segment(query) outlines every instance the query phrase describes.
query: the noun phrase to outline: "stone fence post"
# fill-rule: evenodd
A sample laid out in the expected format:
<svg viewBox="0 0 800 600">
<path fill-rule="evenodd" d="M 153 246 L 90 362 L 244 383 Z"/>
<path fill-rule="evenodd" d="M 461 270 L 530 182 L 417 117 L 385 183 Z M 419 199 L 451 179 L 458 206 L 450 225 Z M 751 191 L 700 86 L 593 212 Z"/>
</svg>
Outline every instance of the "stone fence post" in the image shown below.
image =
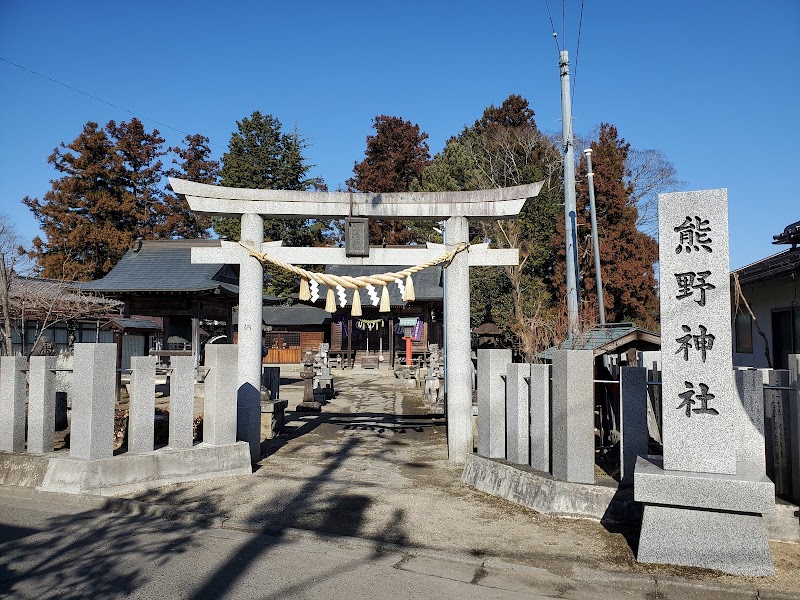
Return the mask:
<svg viewBox="0 0 800 600">
<path fill-rule="evenodd" d="M 170 407 L 169 430 L 169 448 L 191 448 L 193 443 L 194 393 L 195 369 L 194 356 L 172 356 L 170 360 L 171 373 L 170 378 Z"/>
<path fill-rule="evenodd" d="M 137 356 L 131 358 L 131 382 L 129 403 L 128 440 L 128 452 L 135 454 L 149 453 L 154 450 L 155 383 L 156 365 L 156 356 Z"/>
<path fill-rule="evenodd" d="M 530 454 L 530 387 L 529 382 L 531 370 L 531 365 L 526 363 L 512 363 L 507 366 L 506 387 L 506 459 L 512 464 L 529 464 Z"/>
<path fill-rule="evenodd" d="M 550 472 L 550 454 L 551 384 L 550 378 L 551 366 L 546 364 L 532 364 L 529 388 L 530 397 L 529 401 L 530 409 L 530 466 L 537 471 Z"/>
<path fill-rule="evenodd" d="M 789 398 L 790 438 L 791 442 L 792 488 L 792 494 L 795 499 L 800 499 L 800 354 L 794 354 L 788 356 L 789 376 L 790 386 L 794 388 L 790 393 Z"/>
<path fill-rule="evenodd" d="M 490 458 L 506 458 L 506 438 L 505 395 L 506 387 L 503 378 L 512 360 L 511 349 L 478 349 L 477 387 L 478 405 L 478 455 Z"/>
<path fill-rule="evenodd" d="M 633 485 L 636 461 L 638 456 L 647 457 L 649 436 L 647 417 L 649 400 L 647 386 L 647 369 L 643 367 L 621 367 L 620 372 L 620 432 L 621 436 L 620 447 L 620 483 L 627 486 Z"/>
<path fill-rule="evenodd" d="M 55 380 L 56 356 L 31 356 L 29 370 L 28 434 L 27 452 L 41 454 L 52 452 L 54 448 L 55 422 Z"/>
<path fill-rule="evenodd" d="M 89 460 L 113 457 L 114 418 L 117 345 L 112 343 L 76 343 L 74 347 L 73 388 L 74 392 L 70 440 L 70 457 Z"/>
<path fill-rule="evenodd" d="M 238 347 L 234 344 L 210 344 L 205 347 L 205 355 L 206 365 L 209 369 L 205 382 L 204 418 L 203 429 L 203 442 L 212 445 L 223 445 L 232 444 L 236 442 L 237 410 L 237 395 L 236 391 L 238 352 Z"/>
<path fill-rule="evenodd" d="M 557 350 L 553 352 L 552 367 L 552 474 L 555 479 L 577 483 L 594 483 L 594 457 L 595 453 L 594 430 L 594 354 L 592 350 Z"/>
<path fill-rule="evenodd" d="M 25 444 L 25 424 L 26 382 L 25 369 L 27 369 L 27 361 L 25 357 L 15 356 L 1 356 L 0 361 L 0 451 L 11 452 L 22 452 Z"/>
</svg>

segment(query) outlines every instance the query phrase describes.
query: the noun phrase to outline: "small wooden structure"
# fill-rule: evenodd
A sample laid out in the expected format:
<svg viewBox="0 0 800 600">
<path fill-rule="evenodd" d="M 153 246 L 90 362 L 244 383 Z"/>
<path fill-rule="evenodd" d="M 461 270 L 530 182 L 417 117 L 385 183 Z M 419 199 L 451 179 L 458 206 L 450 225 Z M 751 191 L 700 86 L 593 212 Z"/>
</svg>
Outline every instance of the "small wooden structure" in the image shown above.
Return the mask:
<svg viewBox="0 0 800 600">
<path fill-rule="evenodd" d="M 191 248 L 220 245 L 220 240 L 169 240 L 139 241 L 104 278 L 83 284 L 83 287 L 124 303 L 123 316 L 127 318 L 134 316 L 160 317 L 163 329 L 154 336 L 152 352 L 162 356 L 179 355 L 192 355 L 198 365 L 201 357 L 201 319 L 225 323 L 225 334 L 232 340 L 232 309 L 238 302 L 238 267 L 224 264 L 199 264 L 191 262 Z"/>
<path fill-rule="evenodd" d="M 299 303 L 290 305 L 271 305 L 263 307 L 263 364 L 300 364 L 306 349 L 316 353 L 325 339 L 331 319 L 329 314 L 322 309 Z"/>
</svg>

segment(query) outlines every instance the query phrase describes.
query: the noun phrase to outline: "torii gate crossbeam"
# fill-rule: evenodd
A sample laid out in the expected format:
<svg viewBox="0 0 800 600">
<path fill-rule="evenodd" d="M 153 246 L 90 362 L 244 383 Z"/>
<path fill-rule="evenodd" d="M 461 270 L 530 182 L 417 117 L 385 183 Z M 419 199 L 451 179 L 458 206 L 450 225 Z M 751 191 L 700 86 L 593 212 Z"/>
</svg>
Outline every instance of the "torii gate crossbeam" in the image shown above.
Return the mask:
<svg viewBox="0 0 800 600">
<path fill-rule="evenodd" d="M 404 219 L 445 220 L 445 244 L 451 246 L 469 242 L 469 219 L 490 220 L 512 218 L 518 214 L 527 199 L 538 195 L 543 182 L 515 187 L 465 192 L 420 192 L 369 194 L 341 192 L 315 192 L 230 188 L 195 183 L 170 177 L 170 184 L 175 193 L 187 200 L 191 211 L 214 215 L 241 215 L 241 241 L 249 247 L 271 253 L 291 264 L 416 264 L 423 255 L 441 252 L 441 248 L 371 249 L 369 258 L 346 258 L 341 248 L 284 248 L 274 243 L 263 244 L 263 218 L 319 218 L 330 219 L 357 216 L 383 220 Z M 472 450 L 472 376 L 469 289 L 469 266 L 518 265 L 518 252 L 514 250 L 490 250 L 482 244 L 456 255 L 446 269 L 445 304 L 445 382 L 449 459 L 461 463 Z M 192 251 L 192 262 L 240 263 L 238 399 L 238 437 L 250 443 L 252 461 L 260 459 L 260 401 L 263 265 L 237 244 L 222 242 L 218 248 L 197 248 Z"/>
</svg>

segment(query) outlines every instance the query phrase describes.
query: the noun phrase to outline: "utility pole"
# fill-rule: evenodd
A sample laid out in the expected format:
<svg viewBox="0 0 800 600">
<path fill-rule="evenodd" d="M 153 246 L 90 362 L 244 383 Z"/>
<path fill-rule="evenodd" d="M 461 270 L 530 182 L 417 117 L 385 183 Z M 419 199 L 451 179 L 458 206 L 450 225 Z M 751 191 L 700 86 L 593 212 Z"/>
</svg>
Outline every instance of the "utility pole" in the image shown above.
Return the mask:
<svg viewBox="0 0 800 600">
<path fill-rule="evenodd" d="M 592 232 L 592 240 L 594 252 L 594 265 L 595 269 L 600 325 L 606 324 L 605 314 L 601 271 L 600 264 L 600 256 L 598 238 L 595 199 L 595 193 L 591 158 L 592 150 L 587 148 L 584 152 L 587 163 L 588 183 L 590 206 L 590 212 Z"/>
<path fill-rule="evenodd" d="M 566 267 L 567 306 L 568 310 L 569 340 L 578 335 L 578 297 L 576 217 L 575 171 L 570 88 L 568 51 L 561 51 L 559 64 L 560 68 L 561 88 L 562 119 L 564 186 L 565 208 Z"/>
</svg>

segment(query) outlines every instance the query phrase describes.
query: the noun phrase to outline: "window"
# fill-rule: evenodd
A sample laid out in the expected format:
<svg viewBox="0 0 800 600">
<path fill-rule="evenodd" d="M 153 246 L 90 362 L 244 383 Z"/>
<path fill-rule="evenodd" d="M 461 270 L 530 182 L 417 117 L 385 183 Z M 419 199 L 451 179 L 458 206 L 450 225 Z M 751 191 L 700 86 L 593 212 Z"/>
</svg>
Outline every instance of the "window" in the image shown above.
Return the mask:
<svg viewBox="0 0 800 600">
<path fill-rule="evenodd" d="M 753 353 L 752 322 L 752 316 L 748 313 L 738 312 L 735 318 L 735 332 L 736 346 L 735 351 L 738 353 Z"/>
</svg>

